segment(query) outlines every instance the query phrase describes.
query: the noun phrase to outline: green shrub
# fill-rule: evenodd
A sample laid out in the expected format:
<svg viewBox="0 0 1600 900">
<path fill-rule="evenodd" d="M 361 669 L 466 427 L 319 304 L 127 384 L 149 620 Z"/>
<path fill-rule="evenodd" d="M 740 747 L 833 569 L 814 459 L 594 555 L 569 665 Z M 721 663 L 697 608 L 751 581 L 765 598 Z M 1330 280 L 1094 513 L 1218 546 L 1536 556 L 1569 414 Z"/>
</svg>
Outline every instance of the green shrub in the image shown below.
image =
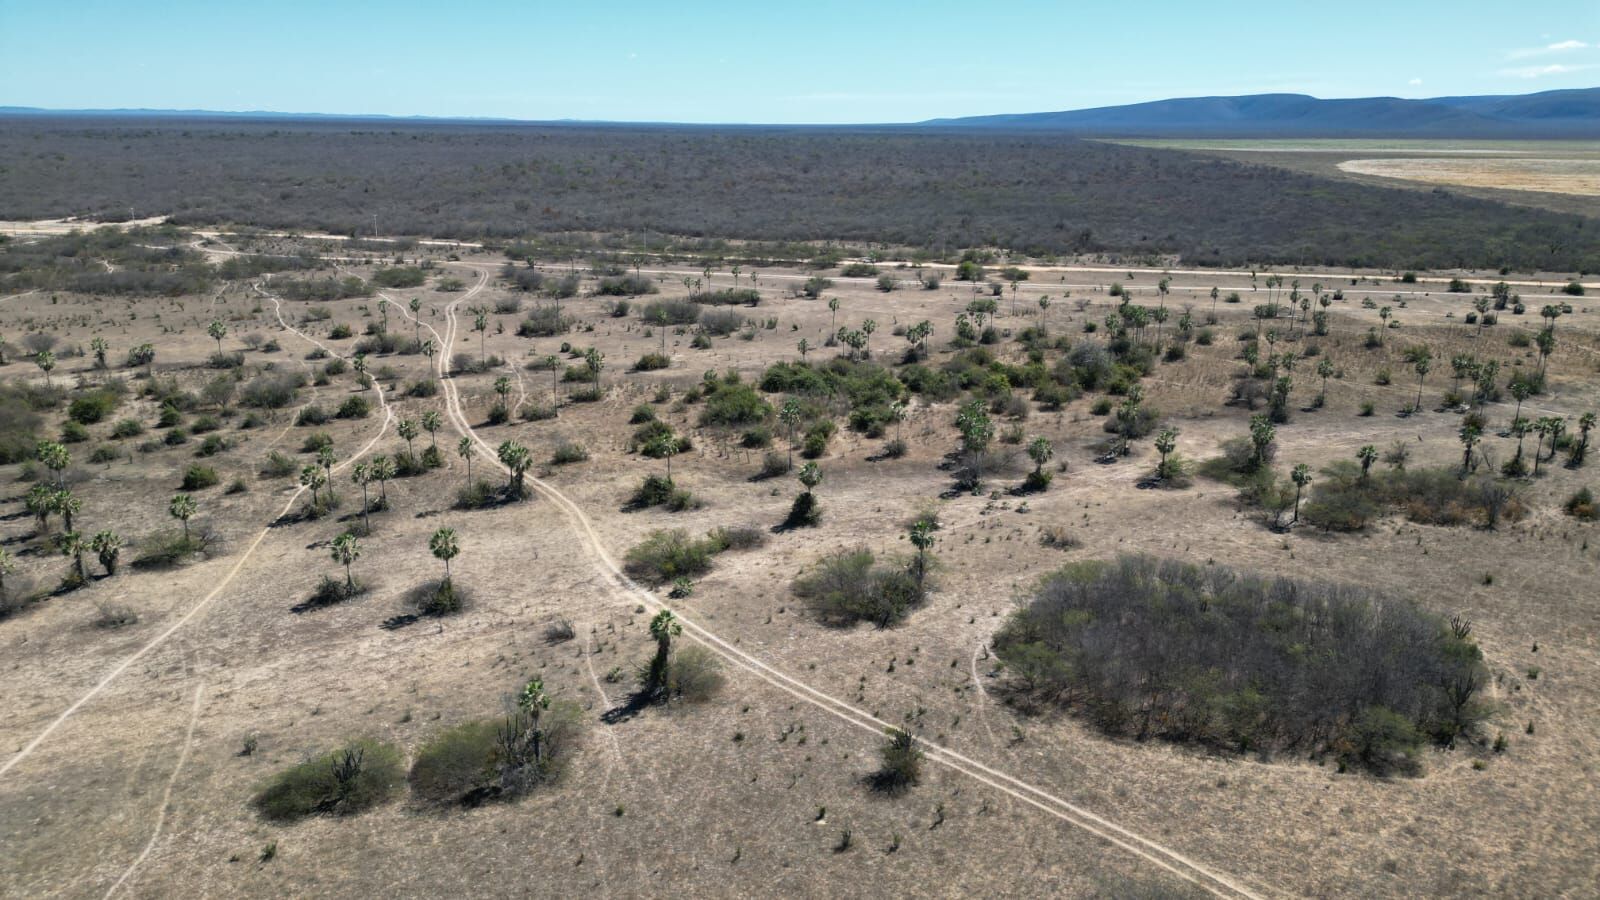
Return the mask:
<svg viewBox="0 0 1600 900">
<path fill-rule="evenodd" d="M 679 577 L 695 577 L 709 571 L 716 544 L 708 540 L 694 540 L 682 529 L 653 531 L 643 542 L 629 550 L 625 559 L 625 570 L 630 576 L 657 586 L 668 583 Z"/>
<path fill-rule="evenodd" d="M 253 805 L 263 818 L 276 823 L 291 823 L 313 815 L 328 814 L 341 816 L 354 815 L 385 802 L 398 792 L 403 778 L 399 754 L 392 745 L 362 738 L 341 749 L 323 754 L 277 773 L 253 798 Z"/>
<path fill-rule="evenodd" d="M 589 452 L 579 444 L 569 441 L 561 441 L 554 450 L 551 461 L 555 465 L 561 465 L 585 461 L 589 459 Z"/>
<path fill-rule="evenodd" d="M 61 435 L 61 442 L 69 444 L 87 441 L 90 437 L 90 433 L 86 427 L 77 421 L 69 420 L 63 424 Z"/>
<path fill-rule="evenodd" d="M 1465 637 L 1471 627 L 1353 586 L 1257 576 L 1212 565 L 1204 566 L 1126 555 L 1114 561 L 1073 563 L 1044 578 L 996 636 L 993 645 L 1016 689 L 1032 700 L 1063 704 L 1108 733 L 1197 743 L 1241 752 L 1329 754 L 1379 773 L 1414 770 L 1416 746 L 1427 737 L 1446 745 L 1481 722 L 1488 710 L 1477 697 L 1489 677 L 1477 647 Z"/>
<path fill-rule="evenodd" d="M 286 477 L 299 471 L 299 465 L 295 460 L 279 451 L 274 450 L 270 452 L 259 471 L 259 475 L 264 478 Z"/>
<path fill-rule="evenodd" d="M 860 622 L 870 622 L 880 627 L 887 627 L 904 618 L 923 598 L 913 572 L 906 568 L 877 564 L 871 551 L 861 548 L 832 554 L 820 560 L 793 583 L 793 590 L 825 624 L 847 626 Z"/>
<path fill-rule="evenodd" d="M 358 396 L 351 396 L 342 402 L 336 414 L 337 418 L 344 419 L 353 419 L 366 418 L 370 413 L 370 404 L 365 398 Z"/>
<path fill-rule="evenodd" d="M 511 800 L 538 786 L 556 781 L 563 770 L 578 736 L 581 710 L 573 703 L 557 700 L 541 712 L 537 721 L 521 711 L 501 719 L 469 721 L 440 732 L 419 747 L 408 778 L 414 798 L 431 805 L 473 805 L 492 800 Z"/>
<path fill-rule="evenodd" d="M 120 420 L 113 426 L 112 437 L 118 439 L 125 439 L 141 435 L 145 431 L 143 424 L 137 420 L 129 418 Z"/>
<path fill-rule="evenodd" d="M 115 411 L 120 401 L 120 396 L 115 390 L 101 389 L 89 392 L 73 400 L 68 409 L 68 415 L 71 420 L 82 425 L 96 424 Z"/>
<path fill-rule="evenodd" d="M 639 372 L 666 369 L 670 367 L 670 358 L 663 353 L 644 353 L 635 363 L 634 370 Z"/>
</svg>

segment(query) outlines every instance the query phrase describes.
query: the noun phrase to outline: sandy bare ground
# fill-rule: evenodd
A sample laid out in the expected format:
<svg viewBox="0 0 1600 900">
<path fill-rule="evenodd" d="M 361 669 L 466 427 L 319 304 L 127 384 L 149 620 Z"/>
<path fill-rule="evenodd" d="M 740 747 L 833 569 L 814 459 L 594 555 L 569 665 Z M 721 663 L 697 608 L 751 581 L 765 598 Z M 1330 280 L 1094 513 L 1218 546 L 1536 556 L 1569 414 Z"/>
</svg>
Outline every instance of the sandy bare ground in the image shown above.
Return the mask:
<svg viewBox="0 0 1600 900">
<path fill-rule="evenodd" d="M 1433 183 L 1594 196 L 1600 196 L 1600 160 L 1528 158 L 1482 159 L 1375 158 L 1347 160 L 1338 163 L 1338 168 L 1351 173 Z"/>
<path fill-rule="evenodd" d="M 782 294 L 797 272 L 762 272 L 763 305 L 746 314 L 778 319 L 776 328 L 693 352 L 685 335 L 669 335 L 670 370 L 623 374 L 630 361 L 658 343 L 633 320 L 608 318 L 601 298 L 572 299 L 568 309 L 595 330 L 535 341 L 514 337 L 515 314 L 493 316 L 487 346 L 516 365 L 567 340 L 606 351 L 608 397 L 541 423 L 483 424 L 494 373 L 443 378 L 440 398 L 408 399 L 392 389 L 425 374 L 423 357 L 376 359 L 398 373 L 378 380 L 399 416 L 436 408 L 477 447 L 474 475 L 492 471 L 485 450 L 512 436 L 544 458 L 560 438 L 581 441 L 592 459 L 539 474 L 535 500 L 475 514 L 448 508 L 465 465 L 389 486 L 395 508 L 377 516 L 359 570 L 379 582 L 370 598 L 300 617 L 286 611 L 329 565 L 323 543 L 347 523 L 306 523 L 263 530 L 296 493 L 288 484 L 252 480 L 252 492 L 203 507 L 232 533 L 229 555 L 170 576 L 127 574 L 0 624 L 12 689 L 0 705 L 0 745 L 10 757 L 48 727 L 50 734 L 0 776 L 0 894 L 440 895 L 470 877 L 488 895 L 584 890 L 604 895 L 1125 895 L 1147 880 L 1237 895 L 1583 894 L 1595 875 L 1593 806 L 1600 674 L 1590 633 L 1595 619 L 1593 531 L 1552 511 L 1590 472 L 1551 471 L 1534 484 L 1536 516 L 1499 534 L 1387 522 L 1364 536 L 1273 535 L 1236 510 L 1229 491 L 1205 482 L 1181 493 L 1137 490 L 1151 453 L 1108 467 L 1087 462 L 1101 422 L 1082 401 L 1016 424 L 1052 438 L 1068 467 L 1048 493 L 1027 500 L 964 496 L 941 502 L 941 587 L 928 604 L 899 629 L 825 630 L 795 607 L 786 583 L 823 551 L 862 544 L 894 553 L 905 517 L 949 485 L 935 465 L 952 444 L 948 409 L 918 405 L 905 429 L 913 449 L 905 460 L 868 462 L 878 443 L 842 433 L 824 461 L 824 527 L 725 558 L 677 609 L 729 663 L 726 694 L 707 706 L 607 725 L 598 716 L 625 692 L 656 598 L 616 573 L 615 557 L 653 528 L 775 523 L 794 485 L 748 481 L 760 461 L 729 436 L 694 427 L 695 407 L 657 409 L 697 443 L 673 470 L 707 505 L 684 514 L 618 512 L 628 489 L 660 464 L 626 452 L 627 412 L 663 385 L 679 393 L 709 368 L 754 374 L 830 328 L 825 306 Z M 1302 760 L 1256 761 L 1104 739 L 1070 719 L 1020 716 L 1002 701 L 984 647 L 1015 592 L 1060 561 L 1132 550 L 1369 583 L 1472 618 L 1500 682 L 1511 749 L 1477 770 L 1472 749 L 1430 754 L 1426 778 L 1391 782 L 1338 774 Z M 251 788 L 268 772 L 358 733 L 384 735 L 408 751 L 442 726 L 497 711 L 499 698 L 531 673 L 590 707 L 589 733 L 565 784 L 517 805 L 435 815 L 397 803 L 357 819 L 268 828 L 247 808 Z M 1399 357 L 1408 342 L 1514 358 L 1505 337 L 1530 324 L 1507 316 L 1481 339 L 1458 322 L 1468 298 L 1418 291 L 1381 351 L 1358 346 L 1378 313 L 1343 300 L 1324 348 L 1345 372 L 1329 386 L 1329 406 L 1281 429 L 1281 460 L 1323 464 L 1369 442 L 1412 441 L 1420 464 L 1455 457 L 1454 415 L 1390 416 L 1416 390 Z M 1151 401 L 1181 427 L 1180 452 L 1201 459 L 1243 428 L 1243 411 L 1220 408 L 1252 296 L 1244 273 L 1218 279 L 1246 293 L 1245 307 L 1222 304 L 1218 341 L 1150 378 Z M 460 576 L 477 600 L 462 617 L 390 631 L 376 624 L 401 610 L 400 593 L 436 569 L 423 544 L 440 523 L 463 534 Z M 889 325 L 931 318 L 944 336 L 971 289 L 880 291 L 838 278 L 841 323 L 876 318 L 875 353 L 898 352 Z M 465 308 L 505 298 L 491 258 L 473 261 L 472 295 L 394 291 L 393 330 L 410 334 L 405 300 L 423 299 L 422 328 L 455 352 L 478 352 Z M 883 725 L 922 722 L 936 762 L 926 784 L 901 801 L 873 800 L 860 788 Z M 167 450 L 109 469 L 83 489 L 97 522 L 164 502 L 187 451 Z M 183 375 L 214 348 L 203 334 L 211 297 L 137 304 L 139 319 L 96 327 L 125 344 L 162 317 L 164 371 Z M 1563 321 L 1555 388 L 1539 406 L 1568 415 L 1595 403 L 1594 328 L 1584 305 Z M 1115 300 L 1035 276 L 1015 317 L 1001 298 L 1004 329 L 1043 322 L 1034 299 L 1051 293 L 1050 327 L 1078 338 Z M 283 353 L 251 360 L 295 367 L 314 340 L 347 357 L 351 347 L 283 303 Z M 378 416 L 329 426 L 343 462 L 404 448 Z M 23 297 L 0 309 L 84 341 L 86 302 Z M 307 430 L 283 422 L 217 463 L 248 475 L 270 446 L 292 449 Z M 85 624 L 94 598 L 115 595 L 140 605 L 141 623 L 127 631 L 99 632 Z M 1068 525 L 1085 543 L 1072 555 L 1038 546 L 1040 525 Z M 251 298 L 225 294 L 219 302 L 247 328 L 278 324 L 271 301 L 249 326 Z M 372 299 L 329 303 L 337 322 L 359 326 L 378 315 Z M 538 632 L 554 615 L 573 619 L 582 640 L 546 647 Z M 315 390 L 325 408 L 357 390 L 348 375 Z M 1167 302 L 1211 307 L 1198 279 Z M 518 371 L 530 396 L 549 396 L 548 374 Z M 1137 272 L 1139 303 L 1154 303 L 1154 272 Z M 854 827 L 860 850 L 834 853 L 840 827 Z M 168 635 L 99 688 L 110 666 Z M 95 376 L 73 357 L 55 377 Z M 237 755 L 249 734 L 262 738 L 258 757 Z M 277 862 L 255 861 L 267 841 L 279 842 Z M 1376 418 L 1355 416 L 1360 401 L 1379 404 Z M 1392 386 L 1373 384 L 1382 367 L 1397 372 Z M 190 619 L 183 615 L 214 590 L 221 593 Z"/>
</svg>

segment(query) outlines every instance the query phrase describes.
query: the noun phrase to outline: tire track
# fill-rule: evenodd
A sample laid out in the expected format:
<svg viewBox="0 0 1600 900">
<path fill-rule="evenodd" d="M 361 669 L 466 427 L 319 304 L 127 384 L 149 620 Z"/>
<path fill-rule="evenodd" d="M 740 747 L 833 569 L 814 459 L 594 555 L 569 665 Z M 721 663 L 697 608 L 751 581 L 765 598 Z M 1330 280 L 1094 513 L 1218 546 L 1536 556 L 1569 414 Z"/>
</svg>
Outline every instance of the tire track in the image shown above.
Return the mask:
<svg viewBox="0 0 1600 900">
<path fill-rule="evenodd" d="M 978 781 L 1080 829 L 1218 897 L 1237 897 L 1258 900 L 1261 896 L 1239 880 L 1212 869 L 1172 849 L 1021 780 L 931 741 L 921 741 L 927 759 Z M 686 635 L 777 688 L 852 725 L 881 736 L 891 724 L 781 672 L 736 647 L 675 610 Z M 524 481 L 562 513 L 580 537 L 586 551 L 614 590 L 653 611 L 669 608 L 625 575 L 607 550 L 586 514 L 567 495 L 530 473 Z M 499 470 L 508 471 L 488 444 L 467 423 L 453 379 L 447 377 L 442 353 L 438 367 L 448 414 L 454 426 Z M 486 271 L 473 265 L 462 264 L 479 277 L 473 288 L 446 307 L 445 346 L 452 346 L 457 334 L 456 307 L 480 292 L 489 283 Z"/>
</svg>

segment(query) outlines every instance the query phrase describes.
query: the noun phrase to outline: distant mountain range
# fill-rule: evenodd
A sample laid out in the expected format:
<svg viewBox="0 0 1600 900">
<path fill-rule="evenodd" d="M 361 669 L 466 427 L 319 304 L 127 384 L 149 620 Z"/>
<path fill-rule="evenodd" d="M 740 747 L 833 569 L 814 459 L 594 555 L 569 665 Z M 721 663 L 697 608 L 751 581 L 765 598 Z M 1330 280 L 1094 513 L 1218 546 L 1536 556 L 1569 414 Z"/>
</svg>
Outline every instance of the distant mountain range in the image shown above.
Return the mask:
<svg viewBox="0 0 1600 900">
<path fill-rule="evenodd" d="M 447 117 L 159 109 L 90 109 L 60 110 L 0 105 L 0 117 L 15 116 L 258 120 L 344 121 L 474 125 L 636 125 L 691 128 L 948 129 L 1057 133 L 1102 137 L 1260 138 L 1265 137 L 1504 138 L 1600 138 L 1600 91 L 1599 87 L 1513 95 L 1464 96 L 1414 100 L 1394 98 L 1322 99 L 1300 94 L 1267 94 L 1169 99 L 1129 105 L 1066 111 L 934 119 L 918 123 L 817 126 L 795 125 L 676 125 L 668 122 L 534 121 L 489 117 Z"/>
<path fill-rule="evenodd" d="M 1322 99 L 1300 94 L 1270 94 L 1172 99 L 1128 105 L 1080 110 L 930 120 L 919 124 L 927 127 L 1069 133 L 1090 136 L 1145 137 L 1350 137 L 1481 138 L 1600 138 L 1600 87 L 1513 95 L 1469 96 L 1411 100 L 1396 98 Z"/>
</svg>

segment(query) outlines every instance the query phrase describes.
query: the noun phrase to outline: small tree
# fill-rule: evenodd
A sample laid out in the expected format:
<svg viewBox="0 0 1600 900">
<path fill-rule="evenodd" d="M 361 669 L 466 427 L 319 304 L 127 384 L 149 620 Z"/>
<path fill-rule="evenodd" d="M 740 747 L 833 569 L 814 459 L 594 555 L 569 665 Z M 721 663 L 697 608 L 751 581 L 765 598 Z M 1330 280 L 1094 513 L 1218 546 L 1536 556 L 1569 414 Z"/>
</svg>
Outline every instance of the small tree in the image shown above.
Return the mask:
<svg viewBox="0 0 1600 900">
<path fill-rule="evenodd" d="M 48 386 L 52 386 L 51 374 L 56 365 L 56 358 L 53 352 L 49 350 L 42 350 L 36 354 L 35 359 L 36 364 L 45 374 Z"/>
<path fill-rule="evenodd" d="M 1250 440 L 1252 448 L 1251 466 L 1253 470 L 1259 470 L 1269 462 L 1275 438 L 1275 428 L 1267 416 L 1258 414 L 1250 418 Z"/>
<path fill-rule="evenodd" d="M 95 368 L 104 370 L 107 366 L 106 356 L 109 348 L 107 341 L 102 337 L 97 336 L 91 340 L 90 346 L 95 358 Z"/>
<path fill-rule="evenodd" d="M 298 482 L 304 487 L 310 489 L 312 496 L 312 507 L 319 506 L 319 492 L 322 487 L 327 484 L 328 476 L 327 471 L 316 465 L 308 464 L 302 468 Z"/>
<path fill-rule="evenodd" d="M 123 541 L 120 536 L 109 530 L 103 530 L 98 532 L 91 538 L 90 547 L 97 555 L 99 561 L 108 577 L 115 574 Z"/>
<path fill-rule="evenodd" d="M 76 516 L 82 511 L 82 500 L 74 495 L 69 489 L 61 488 L 52 492 L 50 499 L 51 510 L 62 517 L 64 530 L 69 531 L 75 531 L 74 523 Z"/>
<path fill-rule="evenodd" d="M 1589 443 L 1589 434 L 1596 424 L 1596 414 L 1591 411 L 1581 415 L 1578 422 L 1580 438 L 1573 446 L 1569 458 L 1569 464 L 1575 467 L 1580 466 L 1584 463 Z"/>
<path fill-rule="evenodd" d="M 797 399 L 790 397 L 785 400 L 778 414 L 779 421 L 783 424 L 786 430 L 786 446 L 788 457 L 788 468 L 792 468 L 792 450 L 795 439 L 795 431 L 803 416 L 802 410 Z"/>
<path fill-rule="evenodd" d="M 221 320 L 213 320 L 209 325 L 207 329 L 207 334 L 217 342 L 217 351 L 219 355 L 222 353 L 222 341 L 228 332 L 226 325 Z"/>
<path fill-rule="evenodd" d="M 1377 450 L 1374 445 L 1368 444 L 1363 446 L 1357 451 L 1356 455 L 1361 466 L 1361 477 L 1364 482 L 1368 477 L 1370 468 L 1377 459 L 1379 455 Z"/>
<path fill-rule="evenodd" d="M 649 634 L 656 643 L 656 650 L 644 673 L 643 692 L 646 697 L 652 700 L 662 699 L 667 689 L 672 638 L 682 634 L 682 625 L 671 610 L 663 609 L 652 618 L 649 624 Z"/>
<path fill-rule="evenodd" d="M 586 366 L 594 380 L 596 392 L 603 392 L 601 377 L 603 368 L 604 354 L 592 347 L 586 350 L 584 355 Z"/>
<path fill-rule="evenodd" d="M 927 553 L 934 543 L 933 526 L 927 518 L 920 518 L 911 526 L 909 538 L 917 552 L 914 571 L 919 596 L 923 594 L 927 565 Z"/>
<path fill-rule="evenodd" d="M 73 574 L 76 581 L 80 583 L 87 580 L 87 574 L 82 555 L 89 550 L 89 544 L 79 532 L 70 530 L 63 533 L 58 539 L 57 544 L 62 555 L 71 557 L 73 561 Z"/>
<path fill-rule="evenodd" d="M 460 552 L 458 539 L 455 531 L 447 527 L 441 527 L 430 537 L 429 544 L 430 553 L 443 562 L 445 567 L 444 583 L 448 585 L 451 581 L 451 572 L 450 563 Z"/>
<path fill-rule="evenodd" d="M 351 480 L 362 489 L 362 513 L 364 533 L 371 535 L 369 512 L 369 485 L 373 478 L 371 467 L 365 463 L 357 463 L 351 469 Z"/>
<path fill-rule="evenodd" d="M 371 466 L 372 477 L 378 480 L 380 484 L 380 502 L 387 509 L 386 481 L 396 476 L 398 466 L 392 457 L 385 455 L 374 459 Z"/>
<path fill-rule="evenodd" d="M 407 452 L 408 460 L 415 464 L 415 456 L 413 452 L 413 442 L 419 433 L 418 423 L 414 419 L 402 418 L 397 425 L 397 432 L 407 444 Z"/>
<path fill-rule="evenodd" d="M 1464 452 L 1461 470 L 1461 475 L 1464 479 L 1472 470 L 1472 456 L 1475 446 L 1481 440 L 1482 428 L 1475 422 L 1468 422 L 1461 427 L 1458 434 L 1460 440 L 1464 446 Z"/>
<path fill-rule="evenodd" d="M 1028 488 L 1035 490 L 1044 490 L 1048 485 L 1051 479 L 1049 474 L 1043 471 L 1043 467 L 1053 458 L 1054 452 L 1053 447 L 1049 440 L 1042 436 L 1036 436 L 1027 446 L 1026 451 L 1029 457 L 1035 464 L 1035 468 L 1026 479 Z"/>
<path fill-rule="evenodd" d="M 458 441 L 456 451 L 461 459 L 466 463 L 466 482 L 469 489 L 472 484 L 472 474 L 471 469 L 474 446 L 472 439 L 464 435 Z"/>
<path fill-rule="evenodd" d="M 146 378 L 153 376 L 153 362 L 156 357 L 156 351 L 153 345 L 149 343 L 144 343 L 136 346 L 129 351 L 128 360 L 130 366 L 144 366 L 146 370 Z"/>
<path fill-rule="evenodd" d="M 353 591 L 355 587 L 352 571 L 353 562 L 361 556 L 361 548 L 354 534 L 348 531 L 341 534 L 331 542 L 331 558 L 346 568 L 346 589 Z"/>
<path fill-rule="evenodd" d="M 497 455 L 501 463 L 510 470 L 510 477 L 507 488 L 508 493 L 515 498 L 524 497 L 524 482 L 525 474 L 532 462 L 532 456 L 528 448 L 511 439 L 501 443 L 497 449 Z"/>
<path fill-rule="evenodd" d="M 666 466 L 666 479 L 668 483 L 672 484 L 671 458 L 679 452 L 681 446 L 677 436 L 668 431 L 655 436 L 646 446 L 647 454 L 665 459 Z"/>
<path fill-rule="evenodd" d="M 1297 523 L 1300 502 L 1304 488 L 1310 484 L 1313 479 L 1309 467 L 1304 463 L 1295 465 L 1291 472 L 1291 479 L 1296 488 L 1293 512 L 1291 524 Z"/>
<path fill-rule="evenodd" d="M 64 470 L 70 465 L 71 459 L 70 453 L 64 444 L 52 441 L 42 441 L 36 447 L 35 458 L 54 474 L 54 480 L 59 488 L 64 482 Z"/>
<path fill-rule="evenodd" d="M 169 503 L 169 515 L 180 520 L 183 527 L 185 544 L 190 542 L 189 520 L 197 513 L 197 503 L 189 494 L 180 494 L 173 497 Z"/>
<path fill-rule="evenodd" d="M 442 426 L 442 420 L 440 414 L 437 410 L 428 410 L 423 412 L 420 418 L 421 428 L 430 435 L 430 448 L 437 454 L 437 433 Z"/>
<path fill-rule="evenodd" d="M 892 794 L 899 793 L 917 784 L 920 780 L 923 753 L 915 738 L 907 731 L 892 727 L 886 730 L 886 740 L 880 751 L 882 767 L 870 777 L 870 782 L 876 789 Z"/>
<path fill-rule="evenodd" d="M 1177 429 L 1168 427 L 1157 434 L 1154 441 L 1154 446 L 1159 455 L 1159 460 L 1156 475 L 1158 479 L 1165 480 L 1176 474 L 1170 460 L 1171 455 L 1176 448 Z"/>
</svg>

